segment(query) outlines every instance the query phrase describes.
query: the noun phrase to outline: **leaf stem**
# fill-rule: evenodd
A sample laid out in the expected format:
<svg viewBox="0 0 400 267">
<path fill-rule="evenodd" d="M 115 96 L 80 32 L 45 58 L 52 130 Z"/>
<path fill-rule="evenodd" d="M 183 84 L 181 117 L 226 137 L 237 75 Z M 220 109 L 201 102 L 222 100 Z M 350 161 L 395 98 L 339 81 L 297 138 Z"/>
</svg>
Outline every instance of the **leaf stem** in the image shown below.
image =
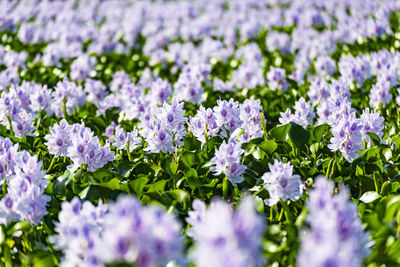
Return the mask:
<svg viewBox="0 0 400 267">
<path fill-rule="evenodd" d="M 131 163 L 133 161 L 132 158 L 129 146 L 129 143 L 127 142 L 126 146 L 128 158 Z"/>
<path fill-rule="evenodd" d="M 294 217 L 289 207 L 285 201 L 281 201 L 283 209 L 285 213 L 285 216 L 288 222 L 288 223 L 292 225 L 294 223 L 294 219 L 293 219 Z"/>
<path fill-rule="evenodd" d="M 224 199 L 226 200 L 227 198 L 229 186 L 229 181 L 227 177 L 225 176 L 223 180 L 222 188 L 223 198 Z"/>
<path fill-rule="evenodd" d="M 52 160 L 48 169 L 47 168 L 47 173 L 49 173 L 56 161 L 56 157 L 54 155 L 52 159 Z"/>
<path fill-rule="evenodd" d="M 66 104 L 67 100 L 65 96 L 63 99 L 62 111 L 65 119 L 67 119 L 67 117 Z"/>
<path fill-rule="evenodd" d="M 9 123 L 10 131 L 10 133 L 13 134 L 11 135 L 15 137 L 12 124 L 11 118 L 9 114 L 7 114 L 7 118 Z"/>
</svg>

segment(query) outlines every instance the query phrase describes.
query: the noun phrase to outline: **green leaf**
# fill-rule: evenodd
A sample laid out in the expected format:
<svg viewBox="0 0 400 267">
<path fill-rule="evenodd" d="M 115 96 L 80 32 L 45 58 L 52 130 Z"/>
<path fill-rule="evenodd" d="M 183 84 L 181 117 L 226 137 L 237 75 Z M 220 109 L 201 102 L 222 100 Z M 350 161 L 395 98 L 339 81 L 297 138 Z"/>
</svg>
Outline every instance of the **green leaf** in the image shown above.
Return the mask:
<svg viewBox="0 0 400 267">
<path fill-rule="evenodd" d="M 262 214 L 263 212 L 264 214 L 264 203 L 263 199 L 258 196 L 255 196 L 254 200 L 256 209 L 258 212 Z"/>
<path fill-rule="evenodd" d="M 182 157 L 182 161 L 185 165 L 186 167 L 191 168 L 193 165 L 195 161 L 195 154 L 187 152 L 185 153 L 184 153 Z"/>
<path fill-rule="evenodd" d="M 45 251 L 40 251 L 36 253 L 33 259 L 33 267 L 41 267 L 56 266 L 57 264 L 57 260 L 56 256 L 49 252 Z"/>
<path fill-rule="evenodd" d="M 196 170 L 192 168 L 190 168 L 190 169 L 184 172 L 184 174 L 189 185 L 192 190 L 194 190 L 202 185 L 199 180 L 198 175 Z"/>
<path fill-rule="evenodd" d="M 374 133 L 370 132 L 367 132 L 367 134 L 370 138 L 372 142 L 375 146 L 380 146 L 381 142 L 380 138 Z"/>
<path fill-rule="evenodd" d="M 161 180 L 151 185 L 149 185 L 149 189 L 148 192 L 155 192 L 161 195 L 163 194 L 167 180 Z"/>
<path fill-rule="evenodd" d="M 291 128 L 290 126 L 289 136 L 293 143 L 296 147 L 301 148 L 305 146 L 308 142 L 310 138 L 310 132 L 306 130 L 301 126 L 297 124 L 291 122 L 290 124 Z"/>
<path fill-rule="evenodd" d="M 183 190 L 179 189 L 175 189 L 173 190 L 167 191 L 167 195 L 168 194 L 174 199 L 179 202 L 183 202 L 189 197 L 189 193 Z"/>
<path fill-rule="evenodd" d="M 315 142 L 319 143 L 320 142 L 321 142 L 323 134 L 327 133 L 330 127 L 328 124 L 323 124 L 315 127 L 312 132 Z"/>
<path fill-rule="evenodd" d="M 101 183 L 95 184 L 95 185 L 103 187 L 108 188 L 114 191 L 115 190 L 119 190 L 120 188 L 120 182 L 118 178 L 114 178 L 109 181 L 105 183 Z"/>
<path fill-rule="evenodd" d="M 179 164 L 180 163 L 178 163 L 174 161 L 173 160 L 170 164 L 170 169 L 172 173 L 172 174 L 176 174 Z"/>
<path fill-rule="evenodd" d="M 388 181 L 386 181 L 386 183 L 385 181 L 381 187 L 381 193 L 382 195 L 386 195 L 390 193 L 392 188 L 391 183 Z"/>
<path fill-rule="evenodd" d="M 259 147 L 265 152 L 270 155 L 276 150 L 278 146 L 276 142 L 272 140 L 266 140 L 260 144 Z"/>
<path fill-rule="evenodd" d="M 289 124 L 286 124 L 286 125 L 275 127 L 270 131 L 270 135 L 277 140 L 281 141 L 285 141 L 288 133 L 289 133 L 290 128 L 291 128 Z"/>
<path fill-rule="evenodd" d="M 380 199 L 380 195 L 377 192 L 373 191 L 368 191 L 363 194 L 359 200 L 365 203 L 370 203 L 378 199 L 379 197 Z"/>
<path fill-rule="evenodd" d="M 130 182 L 129 181 L 129 186 L 132 191 L 135 192 L 136 195 L 139 199 L 142 195 L 142 193 L 145 186 L 149 180 L 149 179 L 142 177 L 144 178 L 139 178 L 134 180 Z"/>
<path fill-rule="evenodd" d="M 131 162 L 127 161 L 123 161 L 118 165 L 117 170 L 118 174 L 124 177 L 129 177 L 129 176 L 133 169 L 134 164 Z"/>
</svg>

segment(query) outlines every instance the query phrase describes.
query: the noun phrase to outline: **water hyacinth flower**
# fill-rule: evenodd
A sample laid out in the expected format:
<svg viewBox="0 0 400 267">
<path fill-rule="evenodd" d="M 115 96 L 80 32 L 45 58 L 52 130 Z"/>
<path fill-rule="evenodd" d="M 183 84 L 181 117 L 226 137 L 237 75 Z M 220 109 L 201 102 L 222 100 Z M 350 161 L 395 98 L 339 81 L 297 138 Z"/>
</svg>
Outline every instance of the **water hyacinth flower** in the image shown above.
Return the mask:
<svg viewBox="0 0 400 267">
<path fill-rule="evenodd" d="M 392 96 L 390 92 L 390 82 L 386 81 L 379 81 L 374 85 L 372 87 L 370 93 L 370 106 L 374 108 L 378 108 L 380 105 L 385 106 L 391 101 L 392 97 Z"/>
<path fill-rule="evenodd" d="M 265 79 L 263 73 L 263 66 L 257 63 L 251 62 L 246 61 L 239 66 L 239 68 L 234 71 L 232 75 L 231 82 L 235 87 L 239 88 L 243 88 L 252 89 L 258 86 L 264 86 L 265 84 Z"/>
<path fill-rule="evenodd" d="M 113 92 L 117 92 L 122 89 L 125 84 L 127 84 L 131 83 L 131 80 L 129 76 L 123 71 L 118 71 L 113 74 L 113 78 L 110 86 L 110 90 Z"/>
<path fill-rule="evenodd" d="M 324 103 L 330 95 L 330 84 L 327 83 L 325 79 L 317 78 L 311 81 L 309 92 L 308 90 L 307 95 L 309 97 L 311 102 L 312 102 L 313 106 L 315 106 L 319 103 Z"/>
<path fill-rule="evenodd" d="M 219 149 L 215 151 L 215 156 L 210 160 L 215 166 L 211 167 L 211 169 L 214 173 L 216 175 L 224 174 L 234 186 L 241 182 L 245 179 L 241 176 L 247 167 L 241 164 L 241 156 L 245 150 L 242 149 L 240 144 L 231 139 L 228 143 L 224 142 L 220 145 Z"/>
<path fill-rule="evenodd" d="M 161 151 L 165 153 L 171 153 L 175 152 L 175 148 L 173 142 L 173 138 L 168 131 L 165 130 L 161 124 L 158 124 L 153 127 L 152 131 L 149 132 L 146 137 L 146 141 L 148 145 L 144 150 L 151 153 L 158 153 Z"/>
<path fill-rule="evenodd" d="M 73 110 L 78 107 L 85 104 L 86 100 L 86 96 L 81 86 L 77 86 L 74 82 L 70 82 L 65 78 L 62 82 L 58 82 L 52 95 L 53 99 L 51 103 L 51 108 L 54 113 L 59 117 L 63 117 L 64 116 L 62 108 L 64 104 L 63 102 L 65 97 L 66 101 L 65 106 L 67 114 L 72 114 Z"/>
<path fill-rule="evenodd" d="M 13 131 L 15 136 L 21 138 L 27 135 L 33 135 L 32 133 L 37 129 L 33 126 L 34 122 L 34 119 L 32 115 L 33 114 L 28 113 L 24 110 L 23 109 L 13 121 L 12 119 L 12 125 Z"/>
<path fill-rule="evenodd" d="M 35 85 L 33 90 L 29 96 L 29 108 L 34 112 L 38 113 L 42 110 L 45 110 L 48 115 L 52 115 L 53 113 L 51 109 L 51 90 L 47 89 L 47 85 L 42 86 L 40 85 Z"/>
<path fill-rule="evenodd" d="M 70 76 L 72 80 L 76 81 L 85 79 L 88 73 L 94 68 L 95 60 L 95 59 L 86 54 L 82 54 L 84 55 L 80 55 L 77 59 L 75 59 L 71 65 L 71 69 Z"/>
<path fill-rule="evenodd" d="M 301 235 L 301 247 L 297 261 L 297 265 L 301 267 L 306 266 L 314 267 L 321 266 L 362 266 L 362 261 L 369 253 L 368 238 L 369 234 L 363 230 L 362 223 L 358 215 L 357 206 L 352 202 L 348 200 L 348 191 L 345 187 L 341 187 L 339 193 L 334 196 L 334 184 L 324 177 L 321 176 L 316 179 L 314 190 L 309 193 L 309 200 L 307 204 L 309 214 L 307 218 L 310 228 L 305 230 Z"/>
<path fill-rule="evenodd" d="M 138 266 L 158 266 L 165 265 L 170 261 L 180 261 L 182 248 L 181 226 L 174 216 L 165 212 L 159 208 L 155 206 L 142 207 L 136 199 L 128 196 L 120 196 L 117 201 L 109 210 L 104 219 L 104 230 L 102 234 L 105 251 L 104 249 L 105 262 L 118 262 L 122 261 L 130 263 L 134 263 Z"/>
<path fill-rule="evenodd" d="M 286 54 L 290 53 L 290 37 L 289 35 L 285 33 L 281 33 L 274 31 L 270 31 L 266 39 L 266 46 L 269 51 L 272 52 L 277 49 L 281 54 Z"/>
<path fill-rule="evenodd" d="M 0 201 L 0 222 L 7 225 L 10 221 L 17 220 L 25 220 L 32 224 L 38 224 L 47 213 L 46 205 L 51 198 L 43 193 L 46 188 L 49 181 L 43 178 L 46 172 L 42 170 L 42 163 L 38 160 L 37 155 L 32 156 L 26 151 L 18 151 L 18 146 L 12 144 L 9 139 L 0 138 L 0 182 L 3 183 L 7 178 L 7 194 Z"/>
<path fill-rule="evenodd" d="M 367 141 L 367 143 L 371 143 L 370 137 L 366 133 L 371 132 L 377 135 L 382 141 L 384 125 L 383 126 L 384 119 L 385 118 L 381 117 L 379 111 L 374 111 L 370 112 L 369 108 L 366 108 L 361 115 L 360 118 L 362 125 L 361 131 L 363 139 Z"/>
<path fill-rule="evenodd" d="M 78 265 L 89 266 L 104 266 L 109 263 L 119 263 L 123 262 L 136 265 L 141 267 L 166 265 L 170 261 L 180 262 L 182 248 L 181 227 L 175 217 L 154 206 L 144 207 L 134 198 L 129 196 L 120 196 L 115 203 L 105 205 L 100 201 L 97 207 L 87 201 L 82 204 L 79 198 L 75 197 L 71 202 L 63 202 L 61 211 L 59 215 L 59 220 L 56 224 L 56 235 L 51 236 L 50 240 L 57 248 L 63 250 L 64 255 L 61 265 L 66 266 L 74 266 Z"/>
<path fill-rule="evenodd" d="M 86 79 L 84 89 L 87 94 L 87 101 L 90 102 L 95 103 L 95 104 L 103 100 L 105 97 L 107 93 L 106 91 L 106 87 L 103 85 L 101 81 L 90 79 Z"/>
<path fill-rule="evenodd" d="M 214 91 L 227 92 L 231 91 L 235 91 L 236 90 L 233 86 L 232 82 L 228 81 L 225 82 L 216 77 L 213 82 L 213 87 Z"/>
<path fill-rule="evenodd" d="M 184 115 L 183 102 L 173 99 L 171 104 L 164 103 L 162 107 L 155 108 L 154 111 L 147 114 L 142 118 L 140 131 L 143 137 L 144 136 L 147 143 L 145 150 L 151 153 L 157 153 L 161 151 L 165 153 L 171 152 L 175 152 L 176 147 L 183 145 L 182 139 L 187 134 L 185 126 L 187 119 Z M 156 114 L 155 116 L 151 114 Z"/>
<path fill-rule="evenodd" d="M 179 77 L 177 82 L 174 85 L 174 95 L 178 98 L 176 99 L 182 100 L 193 103 L 200 103 L 202 100 L 202 96 L 204 89 L 201 83 L 203 82 L 204 78 L 199 68 L 195 65 L 188 65 L 183 68 L 182 72 Z"/>
<path fill-rule="evenodd" d="M 149 95 L 149 97 L 151 101 L 151 103 L 157 104 L 161 104 L 165 101 L 168 101 L 172 93 L 172 88 L 169 82 L 160 78 L 159 78 L 153 82 L 151 88 Z"/>
<path fill-rule="evenodd" d="M 269 192 L 270 198 L 264 201 L 268 206 L 272 206 L 278 203 L 280 200 L 285 201 L 289 199 L 293 201 L 297 201 L 301 197 L 303 193 L 303 187 L 300 175 L 293 174 L 293 166 L 289 163 L 283 163 L 277 160 L 275 160 L 274 164 L 269 164 L 270 171 L 265 173 L 262 177 L 264 183 L 264 188 Z"/>
<path fill-rule="evenodd" d="M 313 124 L 313 120 L 315 116 L 315 114 L 313 106 L 309 103 L 302 97 L 297 101 L 296 102 L 294 108 L 296 113 L 292 114 L 290 109 L 288 108 L 285 112 L 281 112 L 280 114 L 281 116 L 279 120 L 280 121 L 282 125 L 288 124 L 290 121 L 303 126 L 306 127 Z"/>
<path fill-rule="evenodd" d="M 127 150 L 127 146 L 129 146 L 129 149 L 131 153 L 135 148 L 139 147 L 138 146 L 142 141 L 141 139 L 138 135 L 138 131 L 135 127 L 131 132 L 125 132 L 122 127 L 118 125 L 115 129 L 115 133 L 113 136 L 113 140 L 112 145 L 118 149 L 123 150 Z"/>
<path fill-rule="evenodd" d="M 199 200 L 194 200 L 193 205 L 194 210 L 188 212 L 189 216 L 186 220 L 191 226 L 188 230 L 188 234 L 195 242 L 195 246 L 189 257 L 198 267 L 209 266 L 262 266 L 263 262 L 260 251 L 261 239 L 264 228 L 264 223 L 260 215 L 258 215 L 255 209 L 253 199 L 249 196 L 243 198 L 239 207 L 237 210 L 233 210 L 228 203 L 218 199 L 212 201 L 208 209 L 205 203 Z"/>
<path fill-rule="evenodd" d="M 236 129 L 240 127 L 243 122 L 240 119 L 240 110 L 238 102 L 231 98 L 229 102 L 225 100 L 217 100 L 217 105 L 213 109 L 214 111 L 215 121 L 217 125 L 222 131 L 221 135 L 225 137 L 227 136 L 226 131 L 228 131 L 231 133 Z"/>
<path fill-rule="evenodd" d="M 322 76 L 326 76 L 329 77 L 337 71 L 336 64 L 334 60 L 331 57 L 327 56 L 321 56 L 317 58 L 314 64 L 316 71 L 317 74 Z"/>
<path fill-rule="evenodd" d="M 273 67 L 272 66 L 267 74 L 267 80 L 270 89 L 274 91 L 277 90 L 279 90 L 285 92 L 287 91 L 289 85 L 285 77 L 285 70 L 280 68 Z"/>
<path fill-rule="evenodd" d="M 50 132 L 50 134 L 45 135 L 45 140 L 48 141 L 44 144 L 48 147 L 48 152 L 56 157 L 60 157 L 61 156 L 66 157 L 68 148 L 71 144 L 71 136 L 70 129 L 71 127 L 68 122 L 64 119 L 62 120 L 61 120 L 59 124 L 55 124 L 54 126 L 49 128 Z"/>
<path fill-rule="evenodd" d="M 12 95 L 11 93 L 6 93 L 8 92 L 4 91 L 1 94 L 0 101 L 1 123 L 6 126 L 9 126 L 8 117 L 9 116 L 12 120 L 17 119 L 21 109 L 19 100 Z"/>
<path fill-rule="evenodd" d="M 261 120 L 261 116 L 260 112 L 264 111 L 263 110 L 261 104 L 261 100 L 258 99 L 256 100 L 253 95 L 250 99 L 246 99 L 243 103 L 244 104 L 240 104 L 240 113 L 239 117 L 243 122 L 248 123 L 257 123 Z"/>
<path fill-rule="evenodd" d="M 100 201 L 96 208 L 91 202 L 86 201 L 82 204 L 80 199 L 76 196 L 69 202 L 64 201 L 61 205 L 61 209 L 58 215 L 58 222 L 55 222 L 57 235 L 50 236 L 50 240 L 56 249 L 62 249 L 64 256 L 61 262 L 61 266 L 104 266 L 103 262 L 103 252 L 102 254 L 103 245 L 100 238 L 100 234 L 104 220 L 104 217 L 109 207 Z"/>
<path fill-rule="evenodd" d="M 50 127 L 50 134 L 45 136 L 46 141 L 45 145 L 48 147 L 49 153 L 57 157 L 61 156 L 70 158 L 72 160 L 73 164 L 67 167 L 70 172 L 73 172 L 83 164 L 87 164 L 87 171 L 93 171 L 102 167 L 110 161 L 114 160 L 114 152 L 110 150 L 109 144 L 107 143 L 102 147 L 98 137 L 94 135 L 94 132 L 83 124 L 79 124 L 69 125 L 66 120 L 62 120 L 59 124 L 56 124 L 52 127 Z"/>
<path fill-rule="evenodd" d="M 352 162 L 354 159 L 358 158 L 358 153 L 362 150 L 363 146 L 362 144 L 363 140 L 361 130 L 363 126 L 362 125 L 359 119 L 356 118 L 354 112 L 347 118 L 343 118 L 339 120 L 337 124 L 332 125 L 332 131 L 331 129 L 333 135 L 328 146 L 331 151 L 340 151 L 344 157 L 348 162 Z"/>
<path fill-rule="evenodd" d="M 216 136 L 221 128 L 217 126 L 216 118 L 212 109 L 210 108 L 205 109 L 201 104 L 195 116 L 189 118 L 189 129 L 194 136 L 203 144 L 207 143 L 206 142 L 206 134 L 208 138 L 209 137 Z"/>
</svg>

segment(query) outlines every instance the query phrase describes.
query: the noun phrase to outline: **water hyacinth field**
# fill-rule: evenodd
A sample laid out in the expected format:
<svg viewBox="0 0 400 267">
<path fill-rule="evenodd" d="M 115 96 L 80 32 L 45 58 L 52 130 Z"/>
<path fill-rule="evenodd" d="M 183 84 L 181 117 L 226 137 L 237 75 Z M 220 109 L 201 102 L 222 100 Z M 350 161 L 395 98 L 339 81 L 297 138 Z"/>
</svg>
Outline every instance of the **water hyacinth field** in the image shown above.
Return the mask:
<svg viewBox="0 0 400 267">
<path fill-rule="evenodd" d="M 219 267 L 286 266 L 313 267 L 400 266 L 400 0 L 278 0 L 108 1 L 88 0 L 46 1 L 32 0 L 0 1 L 0 266 L 54 266 Z"/>
</svg>

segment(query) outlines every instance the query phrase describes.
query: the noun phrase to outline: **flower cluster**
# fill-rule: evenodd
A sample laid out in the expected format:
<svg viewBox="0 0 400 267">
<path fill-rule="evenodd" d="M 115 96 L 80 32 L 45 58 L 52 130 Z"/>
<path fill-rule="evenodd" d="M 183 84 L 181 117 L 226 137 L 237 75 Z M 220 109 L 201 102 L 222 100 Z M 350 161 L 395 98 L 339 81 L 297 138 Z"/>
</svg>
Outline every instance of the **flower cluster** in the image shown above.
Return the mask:
<svg viewBox="0 0 400 267">
<path fill-rule="evenodd" d="M 82 204 L 80 199 L 76 197 L 70 202 L 63 202 L 56 228 L 57 235 L 51 236 L 51 242 L 59 249 L 63 249 L 64 257 L 61 266 L 104 266 L 109 263 L 119 263 L 124 262 L 134 264 L 141 267 L 166 265 L 169 261 L 181 261 L 182 242 L 180 234 L 181 226 L 173 216 L 154 206 L 144 207 L 134 198 L 127 196 L 120 196 L 115 203 L 105 205 L 100 201 L 96 208 L 91 202 L 86 201 Z"/>
<path fill-rule="evenodd" d="M 359 119 L 356 118 L 354 112 L 351 112 L 349 115 L 339 120 L 336 124 L 332 126 L 332 131 L 333 137 L 332 137 L 328 146 L 332 151 L 340 151 L 347 161 L 351 162 L 358 157 L 358 153 L 363 149 L 362 141 L 363 141 L 361 132 L 362 126 Z"/>
<path fill-rule="evenodd" d="M 46 204 L 51 198 L 43 193 L 48 184 L 48 180 L 44 179 L 46 172 L 42 170 L 42 163 L 38 160 L 37 155 L 31 156 L 29 152 L 25 151 L 18 151 L 18 145 L 13 145 L 8 138 L 0 137 L 0 183 L 3 184 L 7 179 L 7 193 L 0 201 L 0 223 L 7 224 L 11 221 L 16 220 L 25 220 L 33 224 L 38 224 L 47 213 Z"/>
<path fill-rule="evenodd" d="M 87 171 L 93 171 L 104 166 L 105 164 L 114 159 L 114 152 L 110 150 L 110 146 L 108 142 L 103 146 L 100 145 L 99 138 L 95 136 L 93 131 L 84 125 L 83 123 L 70 125 L 65 119 L 62 119 L 59 124 L 56 124 L 52 127 L 50 127 L 50 133 L 45 136 L 46 145 L 50 154 L 54 155 L 56 158 L 60 156 L 70 158 L 73 164 L 68 166 L 68 171 L 73 172 L 83 164 L 87 164 Z"/>
<path fill-rule="evenodd" d="M 284 92 L 287 91 L 289 85 L 285 77 L 285 70 L 280 68 L 271 67 L 268 73 L 267 74 L 268 83 L 271 90 L 276 91 L 274 90 L 279 90 Z"/>
<path fill-rule="evenodd" d="M 258 215 L 255 209 L 252 198 L 248 196 L 242 199 L 240 206 L 237 210 L 233 210 L 228 204 L 221 200 L 212 200 L 208 210 L 205 203 L 199 200 L 194 200 L 193 205 L 193 211 L 189 211 L 189 216 L 186 220 L 191 226 L 188 231 L 188 235 L 195 241 L 195 247 L 190 256 L 194 263 L 199 267 L 208 266 L 236 266 L 240 267 L 249 266 L 261 266 L 264 264 L 261 256 L 260 244 L 261 239 L 264 229 L 264 223 L 260 215 Z"/>
<path fill-rule="evenodd" d="M 86 101 L 86 97 L 85 93 L 80 86 L 78 86 L 73 82 L 69 82 L 66 78 L 62 82 L 58 82 L 52 94 L 53 98 L 51 105 L 53 112 L 59 117 L 64 117 L 63 108 L 65 106 L 65 112 L 68 114 L 72 114 L 73 110 L 78 107 L 83 105 Z M 65 104 L 64 103 L 65 100 Z"/>
<path fill-rule="evenodd" d="M 357 206 L 348 200 L 348 192 L 345 187 L 340 188 L 340 192 L 334 196 L 334 184 L 324 177 L 317 177 L 315 184 L 315 188 L 309 195 L 309 200 L 307 206 L 309 210 L 309 214 L 307 220 L 310 226 L 310 230 L 306 230 L 301 237 L 301 247 L 298 260 L 298 266 L 361 266 L 363 259 L 369 254 L 368 239 L 368 233 L 364 232 L 358 213 Z"/>
<path fill-rule="evenodd" d="M 240 183 L 245 179 L 241 176 L 247 167 L 241 164 L 242 155 L 244 151 L 241 147 L 241 144 L 236 142 L 231 139 L 228 143 L 224 142 L 220 145 L 219 149 L 215 151 L 215 156 L 210 161 L 215 165 L 211 169 L 214 173 L 216 175 L 224 174 L 235 187 L 239 183 Z"/>
<path fill-rule="evenodd" d="M 287 112 L 282 112 L 280 113 L 281 117 L 279 120 L 282 125 L 288 124 L 290 121 L 303 126 L 306 127 L 310 125 L 313 125 L 313 119 L 315 118 L 315 114 L 314 109 L 302 96 L 298 101 L 296 101 L 294 108 L 296 113 L 292 114 L 291 115 L 291 111 L 289 108 L 285 111 Z"/>
<path fill-rule="evenodd" d="M 277 204 L 280 200 L 285 201 L 289 199 L 293 201 L 297 201 L 303 194 L 303 187 L 300 175 L 293 174 L 293 166 L 289 163 L 283 163 L 277 160 L 275 160 L 274 164 L 269 164 L 270 171 L 266 173 L 262 176 L 264 183 L 264 188 L 268 191 L 270 196 L 269 199 L 265 200 L 265 203 L 270 206 Z"/>
<path fill-rule="evenodd" d="M 161 151 L 165 153 L 170 152 L 175 152 L 176 148 L 183 145 L 182 139 L 187 133 L 185 127 L 187 120 L 188 119 L 184 116 L 185 112 L 183 108 L 184 103 L 173 98 L 171 105 L 165 101 L 162 107 L 157 107 L 149 111 L 142 117 L 140 133 L 144 137 L 147 144 L 145 151 L 152 153 L 157 153 Z"/>
<path fill-rule="evenodd" d="M 136 148 L 138 147 L 142 140 L 138 135 L 138 131 L 135 127 L 132 132 L 128 132 L 124 131 L 122 127 L 118 124 L 113 130 L 114 132 L 112 136 L 110 136 L 112 140 L 112 146 L 113 146 L 120 150 L 127 150 L 128 147 L 130 151 L 131 152 Z"/>
</svg>

